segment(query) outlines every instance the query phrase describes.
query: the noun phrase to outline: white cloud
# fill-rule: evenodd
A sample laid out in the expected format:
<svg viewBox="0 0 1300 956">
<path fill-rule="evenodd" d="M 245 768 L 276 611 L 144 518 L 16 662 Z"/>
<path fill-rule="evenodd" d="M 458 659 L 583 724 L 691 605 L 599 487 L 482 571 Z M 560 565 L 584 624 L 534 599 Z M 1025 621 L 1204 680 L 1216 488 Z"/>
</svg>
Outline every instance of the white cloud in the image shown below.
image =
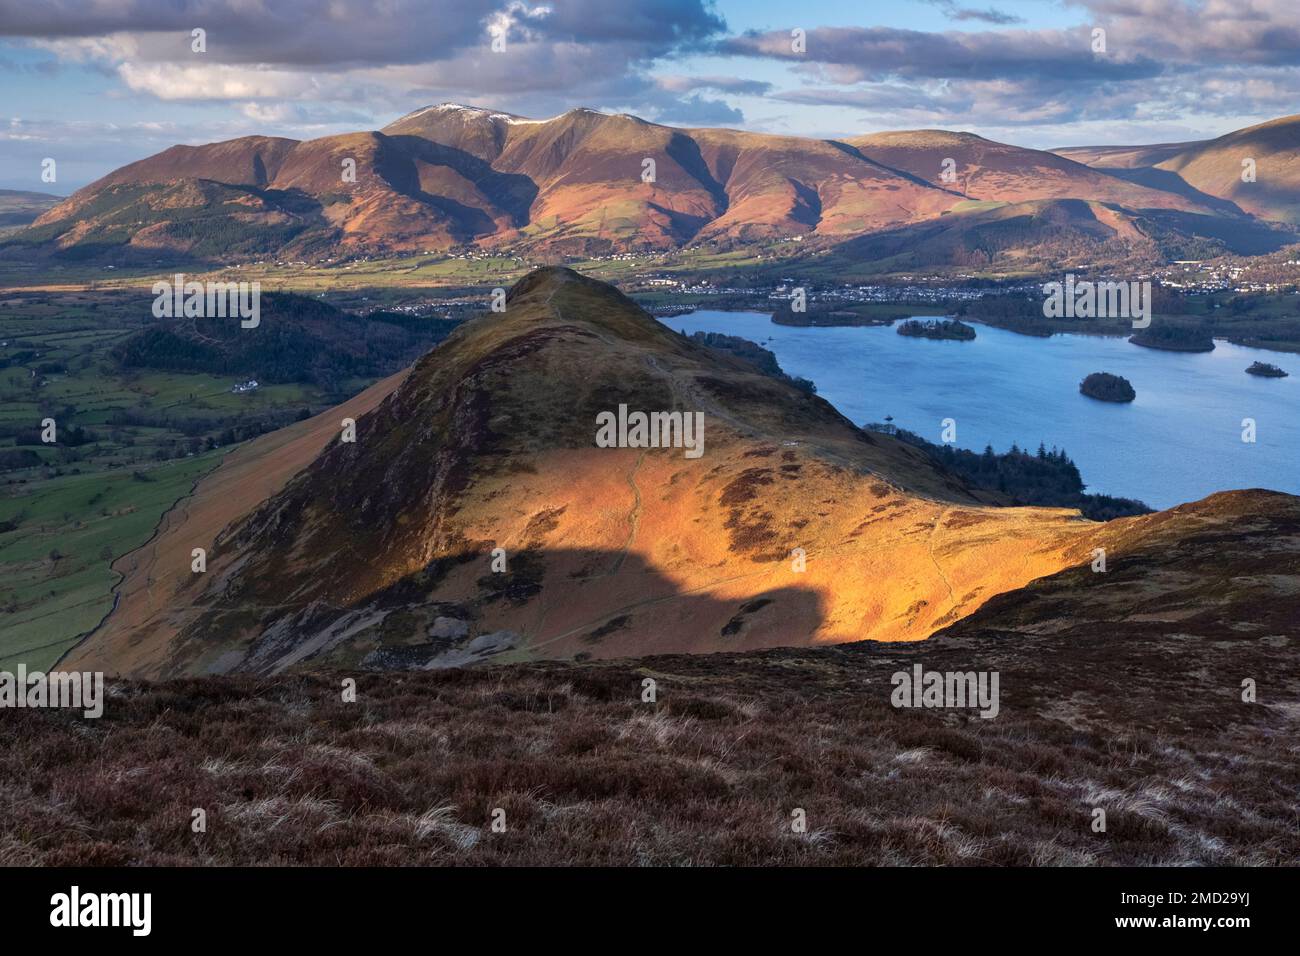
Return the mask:
<svg viewBox="0 0 1300 956">
<path fill-rule="evenodd" d="M 149 94 L 165 100 L 208 100 L 293 99 L 316 95 L 320 92 L 319 84 L 311 74 L 260 67 L 236 66 L 218 63 L 195 65 L 164 63 L 142 65 L 127 61 L 117 65 L 117 73 L 130 90 Z"/>
</svg>

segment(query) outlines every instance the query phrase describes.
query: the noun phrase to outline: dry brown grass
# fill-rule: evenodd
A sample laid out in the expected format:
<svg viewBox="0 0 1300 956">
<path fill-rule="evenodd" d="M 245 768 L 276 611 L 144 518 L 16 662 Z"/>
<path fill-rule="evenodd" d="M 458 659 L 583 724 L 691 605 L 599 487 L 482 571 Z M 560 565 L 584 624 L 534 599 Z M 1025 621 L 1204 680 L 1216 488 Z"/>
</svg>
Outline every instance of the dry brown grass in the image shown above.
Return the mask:
<svg viewBox="0 0 1300 956">
<path fill-rule="evenodd" d="M 541 663 L 444 672 L 361 675 L 357 704 L 340 701 L 340 675 L 190 679 L 157 683 L 118 683 L 99 722 L 49 711 L 6 711 L 0 720 L 0 864 L 595 864 L 645 865 L 865 864 L 902 865 L 1286 864 L 1300 858 L 1297 648 L 1294 639 L 1106 638 L 1087 643 L 1049 638 L 882 645 L 577 664 Z M 889 705 L 890 675 L 919 661 L 932 670 L 999 670 L 1003 709 L 992 721 L 969 712 L 896 710 Z M 1246 675 L 1260 682 L 1260 704 L 1241 704 L 1239 682 Z M 658 681 L 658 702 L 641 702 L 641 681 L 649 675 Z M 1107 833 L 1091 832 L 1092 807 L 1107 809 Z M 207 833 L 190 832 L 194 807 L 208 811 Z M 807 833 L 791 832 L 791 810 L 806 809 Z M 490 832 L 492 809 L 504 808 L 508 830 Z"/>
</svg>

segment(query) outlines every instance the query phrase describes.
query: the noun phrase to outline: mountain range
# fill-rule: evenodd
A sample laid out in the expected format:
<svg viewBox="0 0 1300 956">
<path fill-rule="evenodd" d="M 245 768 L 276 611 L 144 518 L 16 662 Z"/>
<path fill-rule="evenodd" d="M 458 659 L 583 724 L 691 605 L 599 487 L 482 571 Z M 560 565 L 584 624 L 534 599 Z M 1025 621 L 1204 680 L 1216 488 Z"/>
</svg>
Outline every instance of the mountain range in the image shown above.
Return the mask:
<svg viewBox="0 0 1300 956">
<path fill-rule="evenodd" d="M 1149 259 L 1267 251 L 1296 240 L 1300 218 L 1300 116 L 1287 117 L 1204 142 L 1154 146 L 1072 148 L 1049 152 L 994 142 L 969 133 L 923 130 L 824 140 L 721 129 L 681 129 L 583 108 L 542 120 L 445 103 L 415 111 L 381 129 L 303 141 L 258 135 L 201 146 L 178 146 L 118 169 L 49 209 L 28 229 L 5 242 L 5 254 L 154 262 L 186 259 L 219 262 L 267 257 L 310 259 L 441 251 L 468 246 L 552 255 L 588 255 L 800 240 L 802 248 L 831 250 L 847 259 L 898 265 Z M 1242 182 L 1242 159 L 1255 160 L 1255 182 Z"/>
<path fill-rule="evenodd" d="M 513 286 L 504 312 L 469 320 L 412 366 L 325 413 L 241 445 L 178 506 L 144 547 L 118 560 L 118 601 L 104 625 L 65 658 L 64 665 L 151 677 L 220 672 L 272 673 L 309 667 L 436 668 L 488 660 L 643 656 L 657 653 L 735 651 L 861 641 L 917 641 L 957 624 L 962 634 L 1094 626 L 1219 637 L 1273 634 L 1293 612 L 1300 499 L 1273 492 L 1229 492 L 1163 512 L 1098 523 L 1066 508 L 1012 507 L 1002 495 L 972 487 L 914 445 L 854 426 L 825 401 L 743 360 L 692 341 L 658 322 L 613 288 L 562 268 L 543 268 Z M 620 408 L 703 413 L 703 455 L 691 458 L 680 448 L 597 447 L 598 416 Z M 206 568 L 195 573 L 192 549 L 205 549 Z M 1091 570 L 1100 548 L 1107 554 L 1104 574 Z"/>
</svg>

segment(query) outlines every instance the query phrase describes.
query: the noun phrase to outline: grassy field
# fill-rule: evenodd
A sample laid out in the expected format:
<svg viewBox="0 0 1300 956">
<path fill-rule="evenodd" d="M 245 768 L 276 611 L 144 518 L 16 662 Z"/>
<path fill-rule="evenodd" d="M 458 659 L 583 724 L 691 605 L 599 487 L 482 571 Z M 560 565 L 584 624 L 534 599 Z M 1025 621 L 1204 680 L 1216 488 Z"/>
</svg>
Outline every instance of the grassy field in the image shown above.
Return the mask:
<svg viewBox="0 0 1300 956">
<path fill-rule="evenodd" d="M 104 271 L 101 266 L 78 264 L 43 265 L 39 271 L 9 262 L 0 262 L 0 287 L 55 291 L 81 290 L 98 292 L 148 288 L 156 281 L 170 282 L 177 272 L 198 280 L 217 277 L 233 280 L 260 281 L 264 292 L 288 290 L 307 293 L 339 289 L 373 289 L 379 292 L 387 288 L 496 285 L 509 283 L 529 270 L 530 264 L 512 257 L 482 256 L 471 258 L 446 258 L 438 256 L 419 255 L 328 264 L 256 262 L 215 270 L 201 266 Z"/>
<path fill-rule="evenodd" d="M 170 282 L 177 271 L 195 279 L 216 278 L 261 282 L 263 291 L 293 291 L 308 294 L 366 291 L 370 296 L 370 308 L 379 307 L 389 301 L 408 298 L 413 291 L 481 289 L 507 285 L 538 266 L 558 263 L 556 257 L 526 259 L 510 255 L 475 254 L 469 255 L 412 255 L 334 263 L 253 262 L 215 271 L 201 266 L 106 271 L 100 266 L 74 263 L 42 265 L 38 270 L 26 264 L 0 261 L 0 288 L 57 291 L 118 291 L 147 289 L 156 281 Z M 657 254 L 610 256 L 564 262 L 583 273 L 609 282 L 653 271 L 686 275 L 767 267 L 799 251 L 797 243 L 779 243 L 771 246 L 724 251 L 700 248 Z"/>
<path fill-rule="evenodd" d="M 100 291 L 12 295 L 0 302 L 0 670 L 24 662 L 32 667 L 47 667 L 110 609 L 116 576 L 110 562 L 148 540 L 163 513 L 188 492 L 195 480 L 214 466 L 237 439 L 283 425 L 309 409 L 332 405 L 338 397 L 300 384 L 275 384 L 236 395 L 231 377 L 123 368 L 113 359 L 112 348 L 141 326 L 148 302 L 129 292 Z M 45 418 L 55 419 L 58 441 L 42 444 L 31 436 Z M 338 394 L 349 394 L 369 382 L 339 381 Z"/>
<path fill-rule="evenodd" d="M 0 526 L 16 523 L 16 529 L 0 535 L 0 608 L 6 620 L 0 640 L 0 669 L 10 670 L 20 661 L 33 668 L 49 666 L 83 634 L 96 625 L 112 606 L 111 589 L 118 576 L 109 567 L 113 560 L 147 541 L 163 513 L 188 492 L 196 480 L 218 463 L 224 452 L 213 451 L 193 457 L 142 468 L 98 469 L 86 474 L 70 474 L 29 484 L 22 495 L 0 498 Z"/>
</svg>

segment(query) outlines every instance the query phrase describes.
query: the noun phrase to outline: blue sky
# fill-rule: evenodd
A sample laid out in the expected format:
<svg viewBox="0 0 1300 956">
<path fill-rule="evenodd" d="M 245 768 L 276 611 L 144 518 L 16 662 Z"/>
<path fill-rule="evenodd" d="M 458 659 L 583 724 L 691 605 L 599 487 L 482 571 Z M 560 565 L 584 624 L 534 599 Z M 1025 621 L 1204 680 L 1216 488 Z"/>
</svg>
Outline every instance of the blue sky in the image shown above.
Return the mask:
<svg viewBox="0 0 1300 956">
<path fill-rule="evenodd" d="M 551 116 L 579 105 L 629 113 L 673 125 L 725 126 L 831 138 L 884 129 L 943 127 L 1035 147 L 1201 139 L 1292 112 L 1300 101 L 1300 6 L 1297 0 L 873 0 L 745 0 L 151 0 L 0 0 L 0 187 L 68 193 L 112 169 L 176 143 L 201 143 L 255 133 L 305 138 L 383 126 L 398 116 L 432 102 L 459 102 L 533 116 Z M 57 183 L 40 182 L 41 159 L 58 162 Z M 192 50 L 192 29 L 205 29 L 206 49 Z M 1105 30 L 1105 50 L 1094 50 L 1096 28 Z M 803 50 L 791 46 L 795 29 L 804 31 Z M 504 51 L 491 50 L 492 35 L 504 37 Z"/>
</svg>

